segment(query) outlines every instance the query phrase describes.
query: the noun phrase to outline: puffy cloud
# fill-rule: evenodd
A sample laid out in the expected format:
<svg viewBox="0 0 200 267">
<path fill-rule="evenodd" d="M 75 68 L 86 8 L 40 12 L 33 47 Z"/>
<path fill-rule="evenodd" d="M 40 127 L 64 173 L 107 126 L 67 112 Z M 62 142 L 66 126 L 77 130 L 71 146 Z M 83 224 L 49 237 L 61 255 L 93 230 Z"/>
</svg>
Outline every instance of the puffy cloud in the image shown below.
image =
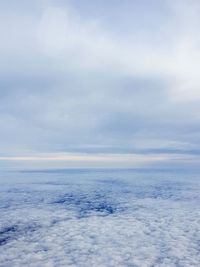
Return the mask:
<svg viewBox="0 0 200 267">
<path fill-rule="evenodd" d="M 142 266 L 175 266 L 179 265 L 188 266 L 199 266 L 200 257 L 199 252 L 199 191 L 200 185 L 194 174 L 182 172 L 168 172 L 117 170 L 97 171 L 91 170 L 76 170 L 45 172 L 5 173 L 4 179 L 0 178 L 1 187 L 0 206 L 1 215 L 0 220 L 0 262 L 2 266 L 58 266 L 125 266 L 129 265 Z"/>
</svg>

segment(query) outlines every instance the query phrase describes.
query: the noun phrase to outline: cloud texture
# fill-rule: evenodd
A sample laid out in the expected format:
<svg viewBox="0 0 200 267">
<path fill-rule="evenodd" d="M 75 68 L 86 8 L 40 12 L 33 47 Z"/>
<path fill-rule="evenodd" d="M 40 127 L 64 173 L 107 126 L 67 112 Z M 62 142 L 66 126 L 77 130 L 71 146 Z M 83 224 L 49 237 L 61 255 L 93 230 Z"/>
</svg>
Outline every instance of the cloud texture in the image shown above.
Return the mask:
<svg viewBox="0 0 200 267">
<path fill-rule="evenodd" d="M 189 153 L 199 151 L 199 103 L 200 99 L 198 66 L 200 61 L 199 38 L 199 1 L 175 1 L 167 0 L 160 3 L 153 1 L 101 1 L 97 3 L 88 0 L 84 1 L 47 1 L 38 0 L 31 4 L 21 0 L 1 3 L 0 30 L 1 37 L 0 52 L 1 59 L 0 66 L 0 128 L 1 156 L 31 156 L 37 153 L 111 153 L 155 153 L 177 151 L 177 153 Z"/>
<path fill-rule="evenodd" d="M 199 207 L 200 186 L 197 173 L 185 172 L 164 172 L 123 170 L 95 171 L 85 170 L 79 170 L 14 173 L 2 173 L 1 180 L 0 209 L 1 213 L 0 224 L 0 263 L 1 267 L 36 266 L 113 266 L 138 266 L 151 267 L 199 266 L 200 261 L 199 246 L 200 220 Z"/>
</svg>

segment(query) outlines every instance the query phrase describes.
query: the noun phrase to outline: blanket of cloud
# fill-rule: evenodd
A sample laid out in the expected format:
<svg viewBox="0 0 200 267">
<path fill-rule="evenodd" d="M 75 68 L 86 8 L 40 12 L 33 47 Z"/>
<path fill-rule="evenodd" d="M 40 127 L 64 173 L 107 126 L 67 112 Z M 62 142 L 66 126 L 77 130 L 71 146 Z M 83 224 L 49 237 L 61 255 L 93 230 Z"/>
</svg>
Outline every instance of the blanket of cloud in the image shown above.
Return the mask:
<svg viewBox="0 0 200 267">
<path fill-rule="evenodd" d="M 200 154 L 200 120 L 199 116 L 200 108 L 199 73 L 200 51 L 199 19 L 200 5 L 199 0 L 165 0 L 161 1 L 149 0 L 132 1 L 126 0 L 95 1 L 91 0 L 37 0 L 33 1 L 12 0 L 8 1 L 0 1 L 0 60 L 0 137 L 1 155 L 31 155 L 35 153 L 79 152 L 102 153 L 129 153 L 137 151 L 149 153 L 172 152 L 191 154 Z"/>
<path fill-rule="evenodd" d="M 104 267 L 111 266 L 130 266 L 139 267 L 152 266 L 173 267 L 200 266 L 200 211 L 199 207 L 200 195 L 200 187 L 199 174 L 182 171 L 128 170 L 92 170 L 81 169 L 77 170 L 53 170 L 14 172 L 1 172 L 0 185 L 0 267 L 45 266 L 100 266 Z"/>
</svg>

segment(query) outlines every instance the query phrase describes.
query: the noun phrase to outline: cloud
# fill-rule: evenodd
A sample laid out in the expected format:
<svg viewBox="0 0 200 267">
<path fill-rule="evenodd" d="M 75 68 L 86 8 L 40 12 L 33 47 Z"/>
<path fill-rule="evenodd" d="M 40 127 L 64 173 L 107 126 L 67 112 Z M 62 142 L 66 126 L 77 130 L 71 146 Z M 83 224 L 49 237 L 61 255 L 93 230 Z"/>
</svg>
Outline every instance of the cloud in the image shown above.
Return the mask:
<svg viewBox="0 0 200 267">
<path fill-rule="evenodd" d="M 78 266 L 124 266 L 128 265 L 145 266 L 153 265 L 172 266 L 180 265 L 187 266 L 199 266 L 199 248 L 198 244 L 199 222 L 199 182 L 191 173 L 188 181 L 188 173 L 155 171 L 111 170 L 67 170 L 69 171 L 37 172 L 12 172 L 5 174 L 7 179 L 1 177 L 0 209 L 1 213 L 0 222 L 0 263 L 4 266 L 53 266 L 57 264 L 61 266 L 73 265 Z"/>
<path fill-rule="evenodd" d="M 162 145 L 162 149 L 174 149 L 191 150 L 199 147 L 199 89 L 198 65 L 199 59 L 198 13 L 199 7 L 198 1 L 165 1 L 158 5 L 144 1 L 144 5 L 137 2 L 131 5 L 129 1 L 113 3 L 104 3 L 105 9 L 97 8 L 89 1 L 83 6 L 80 1 L 67 2 L 57 1 L 36 1 L 29 6 L 22 1 L 16 6 L 13 2 L 8 8 L 7 4 L 2 3 L 1 30 L 2 41 L 0 45 L 1 62 L 0 119 L 2 156 L 11 155 L 17 156 L 31 155 L 31 153 L 74 152 L 88 151 L 92 148 L 94 153 L 117 153 L 118 148 L 121 151 L 141 151 L 144 147 L 155 150 Z M 121 22 L 117 21 L 119 14 L 122 18 Z"/>
</svg>

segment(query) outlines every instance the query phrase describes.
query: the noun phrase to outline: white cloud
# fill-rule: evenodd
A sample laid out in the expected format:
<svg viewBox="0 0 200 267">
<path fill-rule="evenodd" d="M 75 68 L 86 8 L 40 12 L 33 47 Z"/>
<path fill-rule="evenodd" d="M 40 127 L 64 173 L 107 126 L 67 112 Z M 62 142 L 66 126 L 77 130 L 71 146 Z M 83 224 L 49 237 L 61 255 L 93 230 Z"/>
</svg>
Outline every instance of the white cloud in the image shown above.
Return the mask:
<svg viewBox="0 0 200 267">
<path fill-rule="evenodd" d="M 150 35 L 145 43 L 145 33 L 142 35 L 136 33 L 137 37 L 126 39 L 127 38 L 120 39 L 120 36 L 113 37 L 106 29 L 101 27 L 99 21 L 89 21 L 79 17 L 77 13 L 71 9 L 65 9 L 57 7 L 52 7 L 45 10 L 40 23 L 39 38 L 44 52 L 51 56 L 58 56 L 59 60 L 63 64 L 63 68 L 71 66 L 80 69 L 91 69 L 95 68 L 108 71 L 116 74 L 143 77 L 154 77 L 168 82 L 168 89 L 171 96 L 172 100 L 194 100 L 200 96 L 199 89 L 199 83 L 198 66 L 200 61 L 199 38 L 198 27 L 200 23 L 198 16 L 199 5 L 197 1 L 190 2 L 184 1 L 168 1 L 170 11 L 165 25 L 161 26 L 162 30 L 157 33 L 157 42 L 156 44 Z M 162 32 L 165 32 L 166 41 L 161 39 L 164 37 Z"/>
<path fill-rule="evenodd" d="M 1 179 L 0 209 L 1 213 L 0 222 L 0 240 L 1 244 L 0 262 L 1 266 L 56 266 L 125 266 L 129 265 L 142 266 L 175 266 L 180 265 L 198 267 L 200 261 L 198 241 L 199 225 L 199 183 L 191 173 L 189 181 L 187 174 L 169 172 L 151 172 L 117 171 L 105 172 L 76 170 L 67 172 L 19 173 L 5 173 L 7 181 Z"/>
<path fill-rule="evenodd" d="M 68 25 L 68 20 L 67 15 L 63 9 L 59 8 L 47 8 L 44 13 L 43 15 L 40 23 L 38 36 L 41 47 L 43 49 L 44 53 L 50 56 L 55 55 L 53 54 L 58 55 L 62 52 L 65 47 L 67 43 Z"/>
</svg>

